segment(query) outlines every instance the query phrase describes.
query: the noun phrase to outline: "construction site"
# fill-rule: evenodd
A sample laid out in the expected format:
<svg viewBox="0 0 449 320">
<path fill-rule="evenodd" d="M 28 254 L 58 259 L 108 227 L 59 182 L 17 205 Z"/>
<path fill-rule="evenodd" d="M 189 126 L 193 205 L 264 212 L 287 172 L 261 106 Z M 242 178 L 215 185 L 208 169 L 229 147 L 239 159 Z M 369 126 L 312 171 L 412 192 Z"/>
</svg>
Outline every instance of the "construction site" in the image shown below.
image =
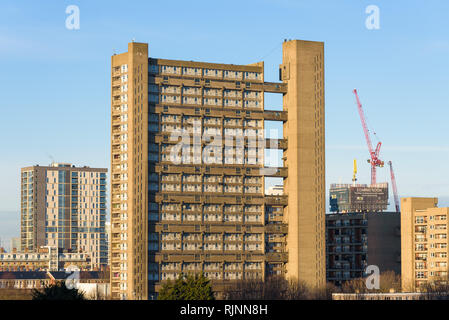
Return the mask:
<svg viewBox="0 0 449 320">
<path fill-rule="evenodd" d="M 329 192 L 330 196 L 329 203 L 331 213 L 326 215 L 326 280 L 339 287 L 348 280 L 361 278 L 366 276 L 366 268 L 370 265 L 375 265 L 384 272 L 388 270 L 400 275 L 401 269 L 401 249 L 399 200 L 393 168 L 392 161 L 388 161 L 395 208 L 393 212 L 388 212 L 389 200 L 389 182 L 377 182 L 377 169 L 385 167 L 385 163 L 380 156 L 382 142 L 377 142 L 376 147 L 372 146 L 370 132 L 361 103 L 356 90 L 353 90 L 369 154 L 368 162 L 370 166 L 371 180 L 369 184 L 357 184 L 357 160 L 353 160 L 353 168 L 352 183 L 342 184 L 331 184 Z"/>
<path fill-rule="evenodd" d="M 380 159 L 380 150 L 383 143 L 379 141 L 374 150 L 371 140 L 370 131 L 368 127 L 365 115 L 356 88 L 353 92 L 356 99 L 357 107 L 369 153 L 369 159 L 367 160 L 371 168 L 371 179 L 370 184 L 357 184 L 357 161 L 354 159 L 352 184 L 330 184 L 329 199 L 330 211 L 333 213 L 348 213 L 371 212 L 382 212 L 387 210 L 389 203 L 389 186 L 388 182 L 377 182 L 377 168 L 384 167 L 385 162 Z M 399 200 L 394 172 L 392 162 L 388 161 L 390 170 L 391 182 L 395 204 L 396 213 L 400 211 L 399 204 Z"/>
</svg>

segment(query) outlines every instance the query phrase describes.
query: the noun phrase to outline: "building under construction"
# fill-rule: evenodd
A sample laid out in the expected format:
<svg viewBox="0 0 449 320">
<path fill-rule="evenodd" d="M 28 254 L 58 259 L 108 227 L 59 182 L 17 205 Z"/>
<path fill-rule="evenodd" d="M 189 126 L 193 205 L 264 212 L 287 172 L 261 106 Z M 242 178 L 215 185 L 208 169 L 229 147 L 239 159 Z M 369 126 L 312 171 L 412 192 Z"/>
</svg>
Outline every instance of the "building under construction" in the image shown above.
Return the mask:
<svg viewBox="0 0 449 320">
<path fill-rule="evenodd" d="M 329 193 L 330 195 L 330 211 L 339 213 L 358 212 L 380 212 L 387 210 L 388 202 L 388 183 L 378 183 L 373 185 L 359 184 L 331 184 Z"/>
</svg>

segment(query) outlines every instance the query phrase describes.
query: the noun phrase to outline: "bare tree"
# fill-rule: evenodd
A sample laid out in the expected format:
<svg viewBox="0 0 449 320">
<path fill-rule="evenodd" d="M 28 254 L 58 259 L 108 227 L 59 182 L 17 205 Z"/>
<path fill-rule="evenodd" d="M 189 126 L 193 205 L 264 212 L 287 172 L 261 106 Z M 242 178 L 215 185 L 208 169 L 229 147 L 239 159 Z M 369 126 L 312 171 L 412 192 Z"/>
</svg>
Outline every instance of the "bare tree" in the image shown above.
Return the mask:
<svg viewBox="0 0 449 320">
<path fill-rule="evenodd" d="M 343 282 L 340 289 L 342 293 L 367 293 L 368 291 L 367 287 L 366 286 L 365 279 L 361 278 L 355 278 L 357 279 L 353 279 Z"/>
<path fill-rule="evenodd" d="M 292 279 L 288 280 L 282 277 L 277 276 L 267 277 L 266 281 L 258 280 L 244 280 L 236 281 L 225 289 L 224 298 L 228 300 L 294 300 L 317 299 L 323 300 L 332 298 L 332 294 L 337 290 L 336 287 L 329 283 L 325 288 L 309 288 L 304 282 Z"/>
<path fill-rule="evenodd" d="M 380 274 L 380 287 L 379 292 L 386 293 L 390 292 L 393 290 L 395 292 L 401 292 L 401 277 L 393 271 L 387 271 Z"/>
<path fill-rule="evenodd" d="M 292 279 L 288 281 L 287 285 L 287 289 L 284 295 L 284 299 L 289 300 L 298 300 L 309 299 L 311 295 L 310 289 L 307 286 L 304 282 L 297 280 L 292 280 Z"/>
<path fill-rule="evenodd" d="M 286 280 L 276 277 L 268 278 L 265 282 L 259 279 L 254 279 L 242 280 L 236 281 L 226 288 L 224 296 L 228 300 L 265 300 L 269 299 L 272 300 L 283 299 L 285 292 L 288 288 L 288 284 Z"/>
<path fill-rule="evenodd" d="M 449 300 L 449 276 L 441 276 L 439 277 L 434 277 L 432 281 L 428 281 L 423 285 L 419 287 L 420 291 L 424 293 L 423 299 L 430 300 L 435 300 L 439 299 L 444 300 Z"/>
<path fill-rule="evenodd" d="M 333 283 L 329 282 L 327 282 L 326 285 L 326 287 L 322 289 L 316 290 L 316 295 L 315 299 L 324 300 L 332 300 L 332 294 L 334 293 L 338 293 L 341 291 L 339 287 L 335 286 Z"/>
<path fill-rule="evenodd" d="M 379 289 L 368 289 L 366 285 L 366 278 L 358 278 L 349 280 L 344 282 L 341 287 L 341 292 L 346 293 L 357 293 L 361 294 L 366 293 L 388 293 L 392 291 L 397 292 L 401 292 L 401 280 L 400 276 L 393 271 L 387 271 L 380 274 L 379 281 Z"/>
</svg>

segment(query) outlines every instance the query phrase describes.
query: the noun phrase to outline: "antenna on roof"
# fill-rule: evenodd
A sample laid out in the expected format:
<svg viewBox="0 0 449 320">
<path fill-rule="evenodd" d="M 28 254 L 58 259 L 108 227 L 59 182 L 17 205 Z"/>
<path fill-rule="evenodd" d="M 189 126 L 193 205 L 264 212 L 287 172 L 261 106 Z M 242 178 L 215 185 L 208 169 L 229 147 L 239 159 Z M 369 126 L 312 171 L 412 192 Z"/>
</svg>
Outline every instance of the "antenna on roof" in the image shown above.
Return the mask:
<svg viewBox="0 0 449 320">
<path fill-rule="evenodd" d="M 51 160 L 51 164 L 55 163 L 56 162 L 52 155 L 47 153 L 47 155 L 50 159 Z"/>
</svg>

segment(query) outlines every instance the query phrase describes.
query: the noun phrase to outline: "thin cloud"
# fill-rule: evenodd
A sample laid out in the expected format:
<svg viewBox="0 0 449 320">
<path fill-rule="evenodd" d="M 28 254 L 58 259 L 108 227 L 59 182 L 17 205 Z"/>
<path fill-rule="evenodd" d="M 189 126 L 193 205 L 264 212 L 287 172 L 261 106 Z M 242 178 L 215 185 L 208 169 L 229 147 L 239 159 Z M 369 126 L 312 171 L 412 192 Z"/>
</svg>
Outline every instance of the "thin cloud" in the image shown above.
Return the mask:
<svg viewBox="0 0 449 320">
<path fill-rule="evenodd" d="M 449 41 L 445 40 L 434 40 L 430 42 L 423 48 L 423 49 L 425 53 L 449 53 Z"/>
<path fill-rule="evenodd" d="M 8 53 L 13 53 L 20 52 L 24 50 L 28 50 L 33 48 L 34 46 L 32 42 L 30 40 L 26 39 L 22 39 L 17 36 L 9 36 L 4 34 L 0 34 L 0 49 L 3 53 L 7 52 Z"/>
</svg>

